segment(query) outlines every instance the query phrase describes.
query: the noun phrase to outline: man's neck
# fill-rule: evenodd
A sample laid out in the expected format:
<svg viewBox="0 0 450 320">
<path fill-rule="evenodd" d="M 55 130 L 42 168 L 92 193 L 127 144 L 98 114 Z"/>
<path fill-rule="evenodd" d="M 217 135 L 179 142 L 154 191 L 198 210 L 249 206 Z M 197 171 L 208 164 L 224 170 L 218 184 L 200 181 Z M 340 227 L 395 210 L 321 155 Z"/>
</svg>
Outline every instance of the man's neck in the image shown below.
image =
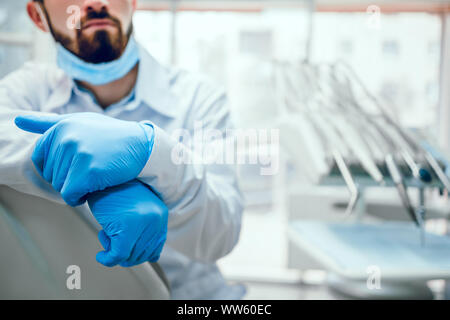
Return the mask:
<svg viewBox="0 0 450 320">
<path fill-rule="evenodd" d="M 139 62 L 129 73 L 120 79 L 105 85 L 95 86 L 90 84 L 86 82 L 79 82 L 80 85 L 93 93 L 99 105 L 104 109 L 111 105 L 120 101 L 128 95 L 133 89 L 136 83 L 138 74 Z"/>
</svg>

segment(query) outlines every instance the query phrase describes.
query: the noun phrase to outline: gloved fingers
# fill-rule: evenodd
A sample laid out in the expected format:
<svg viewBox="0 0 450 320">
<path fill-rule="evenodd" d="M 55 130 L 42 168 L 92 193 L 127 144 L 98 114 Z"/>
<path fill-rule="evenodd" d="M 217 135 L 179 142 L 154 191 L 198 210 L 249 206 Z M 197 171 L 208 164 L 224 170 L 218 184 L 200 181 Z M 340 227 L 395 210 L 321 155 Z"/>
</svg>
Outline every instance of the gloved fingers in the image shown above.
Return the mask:
<svg viewBox="0 0 450 320">
<path fill-rule="evenodd" d="M 155 233 L 152 229 L 151 226 L 147 226 L 141 233 L 136 243 L 131 252 L 129 259 L 127 259 L 127 262 L 131 263 L 139 260 L 140 256 L 142 256 L 145 251 L 145 249 L 153 244 L 155 238 Z"/>
<path fill-rule="evenodd" d="M 111 243 L 109 238 L 106 234 L 104 230 L 100 230 L 102 231 L 99 231 L 98 236 L 99 240 L 105 251 L 109 251 L 110 249 L 110 245 Z"/>
<path fill-rule="evenodd" d="M 130 256 L 127 260 L 121 263 L 120 266 L 125 267 L 129 267 L 133 266 L 138 265 L 147 261 L 150 256 L 157 252 L 158 252 L 158 256 L 162 249 L 161 242 L 164 244 L 165 238 L 161 239 L 161 237 L 159 234 L 155 234 L 152 230 L 144 230 L 141 235 L 141 236 L 134 247 Z"/>
<path fill-rule="evenodd" d="M 145 250 L 140 254 L 138 259 L 129 259 L 121 263 L 120 264 L 121 267 L 132 267 L 138 265 L 139 265 L 148 261 L 153 262 L 155 262 L 159 260 L 159 254 L 153 252 L 155 248 L 148 248 Z M 154 261 L 149 261 L 154 258 Z"/>
<path fill-rule="evenodd" d="M 77 195 L 72 194 L 66 193 L 65 191 L 65 187 L 67 184 L 67 179 L 66 179 L 60 192 L 64 201 L 70 206 L 72 207 L 76 207 L 81 205 L 85 203 L 86 201 L 87 195 L 83 195 L 83 193 L 77 193 Z"/>
<path fill-rule="evenodd" d="M 101 251 L 97 253 L 96 257 L 96 261 L 101 264 L 107 267 L 113 267 L 118 264 L 117 263 L 116 260 L 112 254 L 108 251 Z"/>
<path fill-rule="evenodd" d="M 80 180 L 85 177 L 79 171 L 77 164 L 79 161 L 79 159 L 73 157 L 71 164 L 64 182 L 60 192 L 62 197 L 66 203 L 73 207 L 78 206 L 84 203 L 89 192 L 89 181 Z M 90 186 L 94 188 L 96 186 Z"/>
<path fill-rule="evenodd" d="M 63 159 L 64 159 L 63 155 L 64 151 L 62 150 L 62 146 L 54 141 L 53 140 L 50 146 L 49 146 L 46 158 L 44 162 L 43 169 L 43 176 L 46 181 L 53 184 L 54 178 L 56 178 L 57 173 Z M 65 155 L 65 158 L 69 158 L 69 155 Z"/>
<path fill-rule="evenodd" d="M 61 192 L 63 186 L 67 177 L 68 172 L 72 162 L 73 157 L 61 155 L 59 158 L 59 160 L 54 163 L 52 182 L 52 186 L 56 191 Z"/>
<path fill-rule="evenodd" d="M 15 118 L 15 122 L 16 126 L 25 131 L 33 133 L 42 134 L 44 133 L 54 125 L 60 121 L 68 117 L 70 115 L 22 115 L 24 116 L 19 116 Z"/>
<path fill-rule="evenodd" d="M 149 145 L 148 150 L 148 154 L 147 159 L 149 158 L 152 152 L 154 144 L 154 126 L 149 123 L 144 123 L 146 124 L 140 123 L 139 122 L 139 126 L 142 128 L 143 128 L 145 134 Z"/>
<path fill-rule="evenodd" d="M 146 260 L 147 261 L 150 263 L 154 263 L 158 262 L 160 258 L 160 254 L 155 254 L 153 255 Z"/>
<path fill-rule="evenodd" d="M 144 251 L 142 244 L 141 244 L 138 249 L 138 244 L 136 244 L 133 248 L 131 252 L 130 256 L 127 260 L 120 263 L 120 266 L 124 267 L 128 267 L 133 266 L 137 264 L 137 257 L 141 255 L 142 251 Z"/>
<path fill-rule="evenodd" d="M 34 150 L 32 154 L 31 159 L 35 166 L 38 172 L 43 176 L 44 167 L 45 167 L 48 155 L 49 154 L 48 149 L 50 148 L 54 135 L 54 130 L 49 130 L 37 140 Z"/>
<path fill-rule="evenodd" d="M 154 262 L 158 261 L 164 245 L 166 240 L 166 237 L 162 237 L 158 236 L 158 242 L 155 244 L 157 245 L 153 244 L 151 246 L 147 247 L 145 251 L 138 257 L 138 261 L 141 263 L 148 261 L 150 262 Z"/>
<path fill-rule="evenodd" d="M 65 144 L 60 141 L 60 136 L 56 136 L 53 140 L 50 150 L 50 156 L 48 156 L 47 162 L 44 169 L 44 178 L 49 182 L 51 182 L 53 187 L 56 191 L 61 192 L 62 189 L 68 175 L 69 170 L 72 166 L 74 155 L 75 148 L 73 144 Z M 51 166 L 52 175 L 47 177 L 46 170 L 50 171 L 49 166 Z"/>
<path fill-rule="evenodd" d="M 130 241 L 126 237 L 121 234 L 118 234 L 108 238 L 110 238 L 110 246 L 109 250 L 102 251 L 98 253 L 96 257 L 97 261 L 105 266 L 109 267 L 113 267 L 127 260 L 131 252 Z"/>
<path fill-rule="evenodd" d="M 165 237 L 163 238 L 162 238 L 158 244 L 157 248 L 153 252 L 153 254 L 146 260 L 152 263 L 157 262 L 160 258 L 161 253 L 165 243 L 166 239 Z"/>
</svg>

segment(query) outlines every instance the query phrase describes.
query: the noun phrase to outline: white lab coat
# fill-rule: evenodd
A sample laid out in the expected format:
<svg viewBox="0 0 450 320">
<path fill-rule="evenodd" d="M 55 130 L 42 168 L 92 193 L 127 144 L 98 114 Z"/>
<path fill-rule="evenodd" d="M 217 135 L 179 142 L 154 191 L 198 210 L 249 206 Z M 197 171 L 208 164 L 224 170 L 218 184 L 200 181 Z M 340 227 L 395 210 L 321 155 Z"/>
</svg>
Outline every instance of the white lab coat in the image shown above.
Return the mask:
<svg viewBox="0 0 450 320">
<path fill-rule="evenodd" d="M 245 291 L 241 286 L 227 286 L 215 262 L 229 253 L 238 241 L 241 226 L 242 200 L 236 181 L 234 166 L 229 165 L 175 164 L 171 161 L 171 152 L 177 141 L 170 135 L 174 130 L 182 128 L 192 132 L 197 121 L 201 121 L 204 129 L 213 128 L 223 131 L 232 126 L 225 94 L 200 76 L 195 76 L 187 72 L 163 67 L 144 49 L 140 47 L 141 58 L 137 83 L 133 92 L 122 101 L 103 110 L 96 103 L 92 95 L 80 89 L 71 79 L 55 66 L 28 63 L 21 69 L 0 80 L 0 184 L 7 185 L 19 191 L 62 203 L 62 198 L 52 187 L 37 174 L 30 158 L 38 135 L 24 132 L 13 125 L 16 115 L 42 112 L 63 114 L 81 112 L 96 112 L 120 119 L 138 121 L 151 121 L 155 128 L 155 144 L 148 163 L 139 176 L 140 180 L 152 186 L 160 195 L 170 210 L 167 241 L 159 261 L 172 287 L 172 297 L 176 299 L 240 299 Z M 186 149 L 190 156 L 193 150 Z"/>
</svg>

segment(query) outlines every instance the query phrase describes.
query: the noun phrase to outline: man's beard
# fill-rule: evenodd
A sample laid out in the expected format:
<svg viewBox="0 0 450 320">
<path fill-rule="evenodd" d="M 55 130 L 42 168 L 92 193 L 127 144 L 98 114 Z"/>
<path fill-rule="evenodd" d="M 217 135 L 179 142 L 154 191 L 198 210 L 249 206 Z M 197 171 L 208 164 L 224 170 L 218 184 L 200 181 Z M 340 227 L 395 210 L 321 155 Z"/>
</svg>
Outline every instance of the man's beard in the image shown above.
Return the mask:
<svg viewBox="0 0 450 320">
<path fill-rule="evenodd" d="M 77 40 L 78 44 L 78 57 L 85 61 L 92 63 L 96 63 L 109 62 L 118 59 L 121 55 L 127 43 L 124 38 L 121 28 L 119 28 L 119 32 L 114 35 L 105 30 L 96 31 L 92 37 L 84 37 L 81 32 L 78 32 Z"/>
<path fill-rule="evenodd" d="M 116 18 L 111 16 L 105 9 L 99 12 L 92 11 L 87 14 L 87 16 L 80 21 L 81 28 L 76 30 L 76 39 L 74 40 L 54 29 L 45 10 L 47 20 L 49 23 L 50 30 L 56 42 L 59 42 L 61 45 L 86 62 L 91 63 L 102 63 L 114 61 L 119 58 L 125 49 L 133 30 L 133 24 L 131 23 L 126 35 L 124 35 L 121 22 Z M 85 36 L 83 33 L 83 28 L 90 19 L 109 19 L 117 28 L 117 33 L 111 33 L 105 30 L 96 31 L 92 36 Z"/>
</svg>

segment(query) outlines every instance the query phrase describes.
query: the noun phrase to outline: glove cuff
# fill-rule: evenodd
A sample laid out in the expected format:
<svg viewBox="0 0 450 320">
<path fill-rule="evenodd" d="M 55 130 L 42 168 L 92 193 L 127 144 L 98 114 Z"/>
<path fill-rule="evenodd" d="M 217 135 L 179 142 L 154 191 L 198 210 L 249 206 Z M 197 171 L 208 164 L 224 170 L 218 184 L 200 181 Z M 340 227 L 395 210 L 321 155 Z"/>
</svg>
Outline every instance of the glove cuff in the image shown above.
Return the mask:
<svg viewBox="0 0 450 320">
<path fill-rule="evenodd" d="M 146 135 L 146 136 L 148 143 L 148 154 L 147 161 L 149 159 L 153 149 L 154 143 L 154 129 L 153 125 L 147 122 L 142 122 L 138 124 L 143 128 L 143 129 Z"/>
</svg>

